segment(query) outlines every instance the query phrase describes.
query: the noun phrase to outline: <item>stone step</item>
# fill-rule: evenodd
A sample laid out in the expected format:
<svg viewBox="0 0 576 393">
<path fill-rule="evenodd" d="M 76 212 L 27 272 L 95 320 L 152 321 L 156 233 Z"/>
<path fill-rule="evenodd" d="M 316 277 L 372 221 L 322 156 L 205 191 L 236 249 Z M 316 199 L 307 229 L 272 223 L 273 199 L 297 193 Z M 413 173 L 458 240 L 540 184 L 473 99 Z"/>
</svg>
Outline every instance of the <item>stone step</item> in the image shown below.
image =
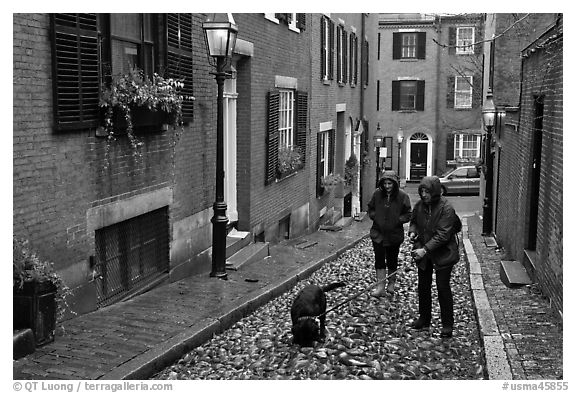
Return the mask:
<svg viewBox="0 0 576 393">
<path fill-rule="evenodd" d="M 500 277 L 502 282 L 509 288 L 522 285 L 527 285 L 532 283 L 532 282 L 525 269 L 521 262 L 512 260 L 506 261 L 500 261 Z"/>
<path fill-rule="evenodd" d="M 226 269 L 231 270 L 237 270 L 244 265 L 260 260 L 261 260 L 270 255 L 269 250 L 269 242 L 258 242 L 257 243 L 253 243 L 246 246 L 237 252 L 227 259 L 226 264 Z"/>
<path fill-rule="evenodd" d="M 354 218 L 352 217 L 348 217 L 344 216 L 346 217 L 342 217 L 336 222 L 335 226 L 345 227 L 349 225 L 353 222 Z"/>
<path fill-rule="evenodd" d="M 24 329 L 20 330 L 14 331 L 13 338 L 13 359 L 16 360 L 32 353 L 35 352 L 35 342 L 34 335 L 31 329 Z"/>
<path fill-rule="evenodd" d="M 246 246 L 252 243 L 252 235 L 250 232 L 238 231 L 236 229 L 232 229 L 228 234 L 226 238 L 226 258 L 230 257 Z"/>
</svg>

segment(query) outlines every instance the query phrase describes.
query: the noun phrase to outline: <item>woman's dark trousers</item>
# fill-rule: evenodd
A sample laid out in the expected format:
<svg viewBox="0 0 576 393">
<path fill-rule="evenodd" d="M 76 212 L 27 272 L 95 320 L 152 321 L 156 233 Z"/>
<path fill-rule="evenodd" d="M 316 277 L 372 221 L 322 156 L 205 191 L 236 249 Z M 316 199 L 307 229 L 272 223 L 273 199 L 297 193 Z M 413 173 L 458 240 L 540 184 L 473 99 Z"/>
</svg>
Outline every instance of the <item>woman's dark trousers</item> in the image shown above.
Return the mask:
<svg viewBox="0 0 576 393">
<path fill-rule="evenodd" d="M 452 267 L 448 267 L 436 271 L 436 283 L 441 314 L 442 327 L 452 327 L 454 322 L 453 309 L 453 299 L 450 282 Z M 431 294 L 432 276 L 434 270 L 430 262 L 427 262 L 425 271 L 418 267 L 418 287 L 419 309 L 420 318 L 426 322 L 431 322 L 432 301 Z"/>
</svg>

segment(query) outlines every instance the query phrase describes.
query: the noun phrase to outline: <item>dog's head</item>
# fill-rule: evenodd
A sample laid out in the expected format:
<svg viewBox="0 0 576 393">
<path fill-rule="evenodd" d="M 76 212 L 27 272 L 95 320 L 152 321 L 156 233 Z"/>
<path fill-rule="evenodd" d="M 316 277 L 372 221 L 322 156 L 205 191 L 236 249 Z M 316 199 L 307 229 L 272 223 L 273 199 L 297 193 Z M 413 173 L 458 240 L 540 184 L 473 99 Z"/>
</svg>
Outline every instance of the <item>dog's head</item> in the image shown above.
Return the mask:
<svg viewBox="0 0 576 393">
<path fill-rule="evenodd" d="M 315 318 L 311 317 L 303 317 L 298 319 L 292 328 L 293 340 L 294 343 L 302 346 L 309 347 L 313 346 L 313 341 L 318 341 L 320 337 L 320 328 L 318 323 Z"/>
</svg>

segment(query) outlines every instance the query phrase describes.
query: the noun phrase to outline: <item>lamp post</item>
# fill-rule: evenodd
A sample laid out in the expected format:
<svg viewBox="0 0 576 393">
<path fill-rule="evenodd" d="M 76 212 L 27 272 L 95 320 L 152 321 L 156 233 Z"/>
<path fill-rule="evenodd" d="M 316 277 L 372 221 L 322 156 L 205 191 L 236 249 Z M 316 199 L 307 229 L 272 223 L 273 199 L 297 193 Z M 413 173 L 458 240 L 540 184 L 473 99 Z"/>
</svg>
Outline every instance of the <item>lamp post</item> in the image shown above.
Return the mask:
<svg viewBox="0 0 576 393">
<path fill-rule="evenodd" d="M 374 141 L 374 144 L 376 152 L 376 187 L 378 187 L 378 183 L 380 174 L 380 148 L 384 146 L 383 145 L 384 140 L 383 135 L 380 134 L 380 123 L 378 123 L 377 126 L 377 132 L 375 136 L 373 137 Z"/>
<path fill-rule="evenodd" d="M 217 105 L 217 132 L 216 155 L 216 190 L 215 201 L 213 206 L 214 214 L 211 220 L 213 227 L 212 250 L 212 269 L 209 277 L 227 279 L 225 262 L 226 256 L 226 228 L 228 221 L 226 214 L 227 205 L 224 200 L 224 134 L 223 111 L 223 98 L 224 82 L 228 74 L 224 70 L 227 62 L 231 57 L 235 46 L 238 29 L 231 14 L 213 14 L 202 24 L 210 64 L 216 67 L 216 72 L 211 72 L 215 77 L 218 86 Z"/>
<path fill-rule="evenodd" d="M 401 179 L 401 147 L 404 137 L 403 131 L 400 127 L 399 130 L 397 134 L 398 150 L 398 178 Z"/>
<path fill-rule="evenodd" d="M 492 137 L 492 131 L 494 127 L 496 111 L 491 88 L 489 89 L 486 96 L 482 110 L 482 118 L 486 131 L 484 149 L 484 155 L 486 168 L 484 173 L 485 189 L 483 204 L 483 236 L 489 236 L 492 232 L 492 204 L 493 182 L 493 160 L 491 151 Z"/>
</svg>

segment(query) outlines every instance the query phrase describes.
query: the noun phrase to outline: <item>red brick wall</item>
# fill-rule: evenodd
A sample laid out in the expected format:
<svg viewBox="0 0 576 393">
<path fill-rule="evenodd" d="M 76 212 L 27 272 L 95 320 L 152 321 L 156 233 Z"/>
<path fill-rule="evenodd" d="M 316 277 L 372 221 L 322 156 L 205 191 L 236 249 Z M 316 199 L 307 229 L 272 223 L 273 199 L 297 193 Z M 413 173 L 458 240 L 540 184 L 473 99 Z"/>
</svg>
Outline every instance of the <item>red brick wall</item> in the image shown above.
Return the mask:
<svg viewBox="0 0 576 393">
<path fill-rule="evenodd" d="M 534 114 L 534 96 L 544 95 L 544 109 L 541 172 L 538 200 L 537 239 L 534 277 L 551 301 L 553 307 L 561 312 L 562 304 L 563 258 L 562 254 L 563 212 L 562 208 L 563 198 L 562 172 L 563 160 L 563 67 L 562 52 L 563 48 L 562 29 L 561 23 L 557 30 L 553 30 L 530 47 L 536 50 L 523 52 L 530 55 L 523 59 L 523 69 L 521 105 L 518 130 L 507 126 L 502 137 L 501 166 L 499 190 L 497 232 L 498 238 L 504 246 L 509 257 L 518 260 L 524 260 L 524 249 L 527 244 L 530 197 L 530 169 L 532 165 Z M 542 45 L 547 38 L 555 35 L 557 37 Z M 506 123 L 513 123 L 512 119 L 507 119 Z"/>
<path fill-rule="evenodd" d="M 170 206 L 170 222 L 177 221 L 210 207 L 214 198 L 213 186 L 215 145 L 213 127 L 214 98 L 215 83 L 209 72 L 201 27 L 204 16 L 195 14 L 194 61 L 194 94 L 196 98 L 194 122 L 186 128 L 176 143 L 174 130 L 143 135 L 142 158 L 137 158 L 123 136 L 111 144 L 107 153 L 105 138 L 95 136 L 95 130 L 73 130 L 60 133 L 53 128 L 51 49 L 48 14 L 14 14 L 13 62 L 13 224 L 14 234 L 28 239 L 41 256 L 52 261 L 71 289 L 87 283 L 91 272 L 89 257 L 95 254 L 94 234 L 87 231 L 87 209 L 145 194 L 160 189 L 173 187 L 173 202 Z"/>
</svg>

